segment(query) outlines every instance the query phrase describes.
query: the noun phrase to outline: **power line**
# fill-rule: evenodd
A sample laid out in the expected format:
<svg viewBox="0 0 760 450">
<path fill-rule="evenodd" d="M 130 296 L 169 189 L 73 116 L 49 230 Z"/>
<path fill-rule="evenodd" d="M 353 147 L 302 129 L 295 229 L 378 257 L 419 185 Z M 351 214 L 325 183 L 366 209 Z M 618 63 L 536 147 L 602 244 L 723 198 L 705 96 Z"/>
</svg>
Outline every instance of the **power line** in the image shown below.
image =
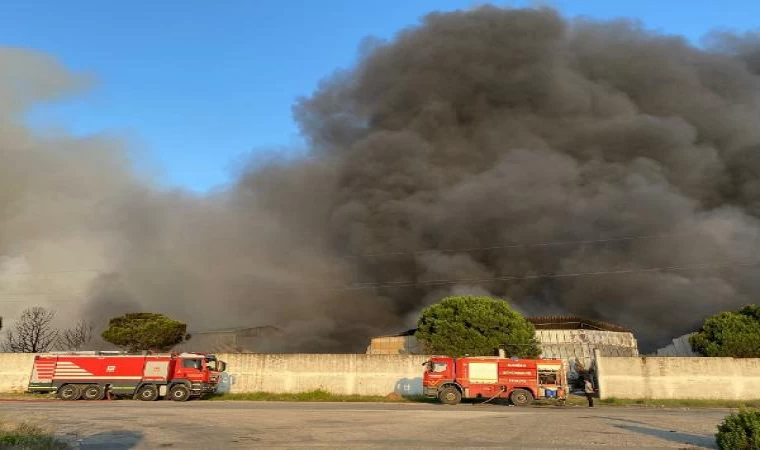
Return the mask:
<svg viewBox="0 0 760 450">
<path fill-rule="evenodd" d="M 760 265 L 760 260 L 742 262 L 732 261 L 701 263 L 696 264 L 640 268 L 606 270 L 560 273 L 549 273 L 514 275 L 504 275 L 492 277 L 429 280 L 417 281 L 407 281 L 372 283 L 359 283 L 346 286 L 321 288 L 314 283 L 310 283 L 315 289 L 331 291 L 344 291 L 374 289 L 395 288 L 460 284 L 472 284 L 502 281 L 516 281 L 538 279 L 552 279 L 573 278 L 610 275 L 627 275 L 640 273 L 685 271 L 703 269 L 714 269 L 736 267 L 752 267 Z M 0 291 L 0 298 L 5 297 L 43 296 L 52 294 L 43 292 L 12 292 L 4 293 Z M 22 302 L 22 300 L 0 300 L 0 303 L 9 303 Z M 307 287 L 308 283 L 298 283 L 293 286 Z"/>
<path fill-rule="evenodd" d="M 574 278 L 610 275 L 627 275 L 641 273 L 664 272 L 676 272 L 712 268 L 749 267 L 760 266 L 760 260 L 744 262 L 732 262 L 702 263 L 690 265 L 655 267 L 643 268 L 563 273 L 551 273 L 520 275 L 506 275 L 495 277 L 467 278 L 457 279 L 444 279 L 420 281 L 409 281 L 374 283 L 363 283 L 340 287 L 325 288 L 313 287 L 318 290 L 328 291 L 349 291 L 373 289 L 400 288 L 409 288 L 427 286 L 441 286 L 457 284 L 472 284 L 502 281 L 516 281 L 538 279 L 551 279 Z M 24 296 L 40 296 L 51 295 L 48 293 L 12 293 L 9 295 Z M 20 303 L 25 300 L 0 300 L 0 303 Z M 7 295 L 0 291 L 0 298 Z M 302 287 L 306 284 L 300 283 Z M 283 291 L 288 289 L 283 287 Z"/>
<path fill-rule="evenodd" d="M 44 293 L 33 293 L 7 294 L 0 292 L 0 303 L 22 303 L 28 300 L 28 297 L 34 297 L 47 296 L 50 294 Z M 15 300 L 5 300 L 2 298 L 18 298 Z"/>
<path fill-rule="evenodd" d="M 103 271 L 98 269 L 74 269 L 70 270 L 44 271 L 8 272 L 4 273 L 0 272 L 0 279 L 1 279 L 7 276 L 37 276 L 51 274 L 79 273 L 103 273 Z"/>
<path fill-rule="evenodd" d="M 482 283 L 500 281 L 513 281 L 538 279 L 574 278 L 587 276 L 618 275 L 658 272 L 683 271 L 710 268 L 735 267 L 750 267 L 760 265 L 760 260 L 756 261 L 740 262 L 704 263 L 691 265 L 655 267 L 646 268 L 580 272 L 564 273 L 550 273 L 527 275 L 506 275 L 495 277 L 472 278 L 466 279 L 445 279 L 421 281 L 410 281 L 375 283 L 365 283 L 342 288 L 346 290 L 355 290 L 389 288 L 399 288 L 423 286 Z"/>
<path fill-rule="evenodd" d="M 582 245 L 651 239 L 664 239 L 676 237 L 683 237 L 690 236 L 695 237 L 699 235 L 698 233 L 671 233 L 667 234 L 641 235 L 594 239 L 567 241 L 554 241 L 534 243 L 509 244 L 503 245 L 462 248 L 458 249 L 450 248 L 400 252 L 384 252 L 366 253 L 347 256 L 351 258 L 386 256 L 415 255 L 437 253 L 461 253 L 518 248 L 529 248 L 559 246 Z"/>
<path fill-rule="evenodd" d="M 345 256 L 349 258 L 389 256 L 414 255 L 431 254 L 466 253 L 506 249 L 547 247 L 560 246 L 584 245 L 654 239 L 665 239 L 677 237 L 686 237 L 688 236 L 695 237 L 700 235 L 693 232 L 691 233 L 675 233 L 625 236 L 608 238 L 592 239 L 568 241 L 554 241 L 531 243 L 523 243 L 488 246 L 460 248 L 452 248 L 432 249 L 401 252 L 384 252 L 364 253 Z M 74 269 L 70 270 L 42 271 L 11 272 L 0 273 L 0 278 L 7 276 L 39 276 L 49 274 L 78 273 L 104 273 L 105 271 L 101 269 Z"/>
</svg>

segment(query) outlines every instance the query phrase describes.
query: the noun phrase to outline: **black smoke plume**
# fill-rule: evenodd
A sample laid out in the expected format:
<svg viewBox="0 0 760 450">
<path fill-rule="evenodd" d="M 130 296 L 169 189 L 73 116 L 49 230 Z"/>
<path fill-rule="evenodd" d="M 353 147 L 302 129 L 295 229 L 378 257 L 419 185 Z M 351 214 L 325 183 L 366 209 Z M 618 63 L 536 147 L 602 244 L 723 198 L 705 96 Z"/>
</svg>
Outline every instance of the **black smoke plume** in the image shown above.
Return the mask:
<svg viewBox="0 0 760 450">
<path fill-rule="evenodd" d="M 651 33 L 632 21 L 568 21 L 551 9 L 507 9 L 484 7 L 468 11 L 429 14 L 421 25 L 403 30 L 389 42 L 366 43 L 356 66 L 327 78 L 312 96 L 297 101 L 294 111 L 310 150 L 298 157 L 256 159 L 226 191 L 201 196 L 164 190 L 129 169 L 129 153 L 119 141 L 106 137 L 39 136 L 20 124 L 18 117 L 36 102 L 80 86 L 81 80 L 45 56 L 19 50 L 0 51 L 0 255 L 22 263 L 29 276 L 14 289 L 31 289 L 24 302 L 47 303 L 70 314 L 102 318 L 137 309 L 159 311 L 189 321 L 191 330 L 275 324 L 290 336 L 267 351 L 363 351 L 370 335 L 402 330 L 413 325 L 420 309 L 447 294 L 477 292 L 509 297 L 527 314 L 571 313 L 614 322 L 634 328 L 642 344 L 650 347 L 694 328 L 707 315 L 754 301 L 760 287 L 755 252 L 760 226 L 760 38 L 756 35 L 712 34 L 700 48 L 679 37 Z M 51 277 L 62 268 L 81 274 L 94 267 L 90 277 Z M 53 280 L 67 279 L 67 289 L 60 289 Z M 6 267 L 4 281 L 17 276 Z"/>
</svg>

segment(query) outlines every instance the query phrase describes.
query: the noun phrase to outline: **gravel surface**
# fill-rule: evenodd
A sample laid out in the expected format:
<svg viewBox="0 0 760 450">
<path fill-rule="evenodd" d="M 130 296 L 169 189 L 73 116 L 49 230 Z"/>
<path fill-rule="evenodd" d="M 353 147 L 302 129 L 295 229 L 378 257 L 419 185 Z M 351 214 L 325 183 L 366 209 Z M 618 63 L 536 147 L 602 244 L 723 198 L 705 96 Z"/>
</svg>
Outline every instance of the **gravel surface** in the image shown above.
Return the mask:
<svg viewBox="0 0 760 450">
<path fill-rule="evenodd" d="M 203 448 L 211 449 L 276 447 L 283 448 L 303 447 L 356 448 L 362 447 L 391 448 L 489 447 L 508 448 L 715 448 L 714 435 L 717 425 L 730 411 L 714 409 L 667 409 L 624 407 L 517 407 L 465 404 L 454 406 L 431 404 L 324 403 L 194 401 L 179 403 L 168 401 L 145 402 L 127 401 L 74 402 L 52 401 L 0 401 L 0 416 L 9 419 L 26 420 L 53 427 L 58 435 L 80 448 L 92 449 Z"/>
</svg>

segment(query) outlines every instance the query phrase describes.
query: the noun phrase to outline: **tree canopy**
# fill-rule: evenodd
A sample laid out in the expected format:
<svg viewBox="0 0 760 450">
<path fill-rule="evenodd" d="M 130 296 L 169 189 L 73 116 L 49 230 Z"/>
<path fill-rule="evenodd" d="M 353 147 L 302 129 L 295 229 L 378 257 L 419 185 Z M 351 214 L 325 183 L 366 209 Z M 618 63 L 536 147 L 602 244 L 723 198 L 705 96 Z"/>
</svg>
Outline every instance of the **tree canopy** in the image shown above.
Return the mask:
<svg viewBox="0 0 760 450">
<path fill-rule="evenodd" d="M 166 351 L 191 337 L 187 333 L 187 324 L 167 317 L 162 314 L 152 313 L 130 313 L 110 320 L 108 328 L 100 335 L 106 341 L 130 351 L 152 350 L 159 351 Z"/>
<path fill-rule="evenodd" d="M 493 355 L 498 348 L 504 348 L 507 355 L 529 358 L 538 356 L 540 352 L 533 325 L 509 305 L 507 301 L 483 296 L 457 296 L 445 298 L 438 303 L 424 309 L 418 323 L 418 328 L 415 335 L 423 344 L 428 352 L 452 356 L 462 356 L 466 354 L 477 356 Z"/>
<path fill-rule="evenodd" d="M 736 312 L 723 312 L 706 319 L 699 331 L 690 337 L 690 342 L 694 351 L 704 356 L 717 357 L 760 358 L 760 307 L 753 305 L 748 305 Z"/>
</svg>

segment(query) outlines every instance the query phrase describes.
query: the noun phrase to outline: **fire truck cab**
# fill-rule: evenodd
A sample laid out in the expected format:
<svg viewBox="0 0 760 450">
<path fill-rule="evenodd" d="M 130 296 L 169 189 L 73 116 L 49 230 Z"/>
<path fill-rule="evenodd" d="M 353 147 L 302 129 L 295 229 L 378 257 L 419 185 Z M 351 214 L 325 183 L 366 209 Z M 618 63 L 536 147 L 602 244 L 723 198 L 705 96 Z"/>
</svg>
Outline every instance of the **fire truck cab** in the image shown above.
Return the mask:
<svg viewBox="0 0 760 450">
<path fill-rule="evenodd" d="M 125 352 L 56 352 L 35 356 L 28 392 L 55 392 L 62 400 L 100 400 L 107 397 L 130 397 L 146 401 L 152 401 L 163 397 L 178 401 L 183 401 L 215 392 L 221 373 L 226 370 L 226 364 L 210 354 L 194 353 L 148 354 L 129 354 Z"/>
<path fill-rule="evenodd" d="M 464 398 L 507 398 L 516 406 L 529 405 L 537 398 L 556 398 L 564 402 L 567 391 L 567 379 L 566 366 L 561 359 L 516 359 L 484 356 L 455 358 L 444 356 L 435 356 L 425 363 L 426 368 L 423 379 L 423 391 L 426 396 L 436 398 L 447 404 L 457 404 Z"/>
</svg>

